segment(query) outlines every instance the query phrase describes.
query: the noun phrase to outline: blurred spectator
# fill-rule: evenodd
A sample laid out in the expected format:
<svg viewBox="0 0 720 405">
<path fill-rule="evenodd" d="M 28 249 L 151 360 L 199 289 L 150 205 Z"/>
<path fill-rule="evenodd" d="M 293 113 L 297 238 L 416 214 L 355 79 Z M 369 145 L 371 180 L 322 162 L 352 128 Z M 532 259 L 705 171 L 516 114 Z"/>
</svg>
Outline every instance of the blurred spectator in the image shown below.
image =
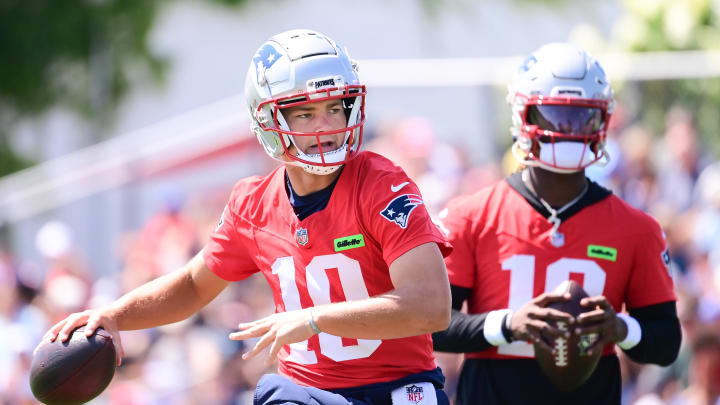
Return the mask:
<svg viewBox="0 0 720 405">
<path fill-rule="evenodd" d="M 696 336 L 692 343 L 692 355 L 689 366 L 689 383 L 688 387 L 678 394 L 670 403 L 672 405 L 716 405 L 720 404 L 720 336 L 717 330 L 706 330 Z"/>
<path fill-rule="evenodd" d="M 668 112 L 666 120 L 666 129 L 662 146 L 664 153 L 658 154 L 666 160 L 660 163 L 658 182 L 660 195 L 657 202 L 669 206 L 673 212 L 681 212 L 689 209 L 693 202 L 692 198 L 694 186 L 703 164 L 701 157 L 697 132 L 691 114 L 686 110 L 680 107 L 675 107 Z"/>
<path fill-rule="evenodd" d="M 403 168 L 410 178 L 414 180 L 422 192 L 424 203 L 431 214 L 436 214 L 448 199 L 456 194 L 463 174 L 464 164 L 461 154 L 454 146 L 438 141 L 435 130 L 431 122 L 426 118 L 417 116 L 387 122 L 380 126 L 378 134 L 368 145 L 366 149 L 382 154 Z"/>
<path fill-rule="evenodd" d="M 617 180 L 616 189 L 626 202 L 642 210 L 647 210 L 658 197 L 658 191 L 656 185 L 656 176 L 652 160 L 652 135 L 647 129 L 641 126 L 632 126 L 625 130 L 622 135 L 620 141 L 622 152 L 616 158 L 622 161 L 622 173 Z"/>
</svg>

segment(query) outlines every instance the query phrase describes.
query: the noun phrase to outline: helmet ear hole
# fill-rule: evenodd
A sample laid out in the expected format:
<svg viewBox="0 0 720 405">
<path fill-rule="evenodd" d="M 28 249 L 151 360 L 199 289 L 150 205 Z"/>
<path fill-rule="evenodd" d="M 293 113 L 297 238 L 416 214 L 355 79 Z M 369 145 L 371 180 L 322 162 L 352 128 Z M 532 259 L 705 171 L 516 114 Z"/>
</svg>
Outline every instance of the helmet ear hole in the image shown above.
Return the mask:
<svg viewBox="0 0 720 405">
<path fill-rule="evenodd" d="M 357 95 L 354 97 L 348 97 L 341 99 L 342 103 L 343 111 L 345 115 L 347 124 L 348 126 L 352 125 L 350 121 L 353 115 L 353 110 L 356 104 L 362 102 Z M 357 93 L 357 90 L 350 90 L 349 93 Z"/>
<path fill-rule="evenodd" d="M 345 115 L 346 121 L 349 125 L 349 121 L 351 116 L 352 111 L 353 103 L 349 103 L 348 104 L 347 99 L 343 99 L 342 103 L 343 107 L 343 111 Z"/>
</svg>

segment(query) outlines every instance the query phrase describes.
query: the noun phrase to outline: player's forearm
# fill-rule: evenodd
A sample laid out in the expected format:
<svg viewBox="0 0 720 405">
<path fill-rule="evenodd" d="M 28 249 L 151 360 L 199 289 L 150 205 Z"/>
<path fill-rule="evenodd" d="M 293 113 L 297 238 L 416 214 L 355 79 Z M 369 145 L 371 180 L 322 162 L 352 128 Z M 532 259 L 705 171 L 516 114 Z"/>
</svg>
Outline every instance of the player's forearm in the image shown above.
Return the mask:
<svg viewBox="0 0 720 405">
<path fill-rule="evenodd" d="M 466 314 L 453 308 L 449 327 L 445 330 L 433 334 L 433 344 L 434 350 L 446 352 L 461 353 L 482 351 L 492 347 L 484 335 L 484 324 L 488 313 L 478 314 Z"/>
<path fill-rule="evenodd" d="M 110 316 L 115 319 L 120 330 L 133 330 L 149 328 L 177 322 L 187 318 L 196 312 L 207 303 L 195 290 L 190 273 L 183 268 L 151 281 L 129 292 L 108 306 Z"/>
<path fill-rule="evenodd" d="M 677 357 L 681 341 L 681 328 L 676 313 L 675 302 L 667 302 L 642 308 L 630 310 L 630 314 L 639 322 L 642 331 L 641 338 L 638 344 L 630 349 L 624 350 L 627 355 L 636 362 L 657 364 L 663 366 L 670 365 Z"/>
<path fill-rule="evenodd" d="M 389 339 L 420 335 L 444 329 L 448 327 L 450 307 L 449 300 L 433 286 L 410 286 L 393 290 L 378 296 L 363 300 L 336 303 L 313 308 L 313 313 L 315 320 L 321 331 L 338 336 L 363 339 Z"/>
</svg>

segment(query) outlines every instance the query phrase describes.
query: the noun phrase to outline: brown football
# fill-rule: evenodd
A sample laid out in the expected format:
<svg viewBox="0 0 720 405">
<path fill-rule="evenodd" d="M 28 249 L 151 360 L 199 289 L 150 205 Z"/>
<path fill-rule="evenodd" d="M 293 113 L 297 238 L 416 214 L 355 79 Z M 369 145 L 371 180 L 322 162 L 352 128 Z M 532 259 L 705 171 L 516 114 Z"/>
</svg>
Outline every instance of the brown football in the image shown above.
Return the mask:
<svg viewBox="0 0 720 405">
<path fill-rule="evenodd" d="M 68 341 L 62 342 L 58 339 L 51 343 L 44 343 L 39 347 L 32 360 L 30 372 L 30 384 L 32 392 L 40 402 L 50 405 L 62 405 L 81 404 L 89 401 L 98 395 L 108 386 L 114 375 L 116 364 L 116 353 L 111 336 L 108 332 L 100 328 L 90 337 L 86 337 L 84 333 L 84 326 L 74 330 Z"/>
<path fill-rule="evenodd" d="M 544 373 L 557 389 L 565 392 L 574 390 L 581 386 L 592 374 L 602 354 L 600 350 L 591 355 L 586 352 L 586 348 L 598 338 L 597 334 L 581 335 L 571 334 L 568 339 L 558 338 L 553 341 L 549 338 L 546 339 L 554 349 L 551 353 L 536 343 L 534 347 L 536 360 Z M 580 300 L 589 296 L 576 281 L 564 281 L 552 292 L 559 293 L 569 292 L 570 296 L 570 301 L 551 303 L 548 307 L 568 313 L 576 317 L 582 313 L 592 309 L 580 306 Z M 560 330 L 569 327 L 562 322 L 558 322 L 556 325 Z"/>
</svg>

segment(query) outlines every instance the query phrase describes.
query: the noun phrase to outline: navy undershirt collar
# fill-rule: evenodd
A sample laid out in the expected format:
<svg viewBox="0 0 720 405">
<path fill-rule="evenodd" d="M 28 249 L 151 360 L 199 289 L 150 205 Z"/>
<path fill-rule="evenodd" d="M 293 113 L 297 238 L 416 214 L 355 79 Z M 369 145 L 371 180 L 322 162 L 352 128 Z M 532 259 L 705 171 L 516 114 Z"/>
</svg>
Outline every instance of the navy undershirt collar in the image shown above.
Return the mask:
<svg viewBox="0 0 720 405">
<path fill-rule="evenodd" d="M 298 196 L 293 189 L 288 176 L 285 172 L 286 191 L 287 190 L 290 203 L 296 215 L 301 221 L 316 212 L 323 210 L 327 205 L 332 194 L 332 192 L 341 174 L 329 185 L 325 188 L 304 196 Z M 342 168 L 338 170 L 344 170 Z"/>
</svg>

